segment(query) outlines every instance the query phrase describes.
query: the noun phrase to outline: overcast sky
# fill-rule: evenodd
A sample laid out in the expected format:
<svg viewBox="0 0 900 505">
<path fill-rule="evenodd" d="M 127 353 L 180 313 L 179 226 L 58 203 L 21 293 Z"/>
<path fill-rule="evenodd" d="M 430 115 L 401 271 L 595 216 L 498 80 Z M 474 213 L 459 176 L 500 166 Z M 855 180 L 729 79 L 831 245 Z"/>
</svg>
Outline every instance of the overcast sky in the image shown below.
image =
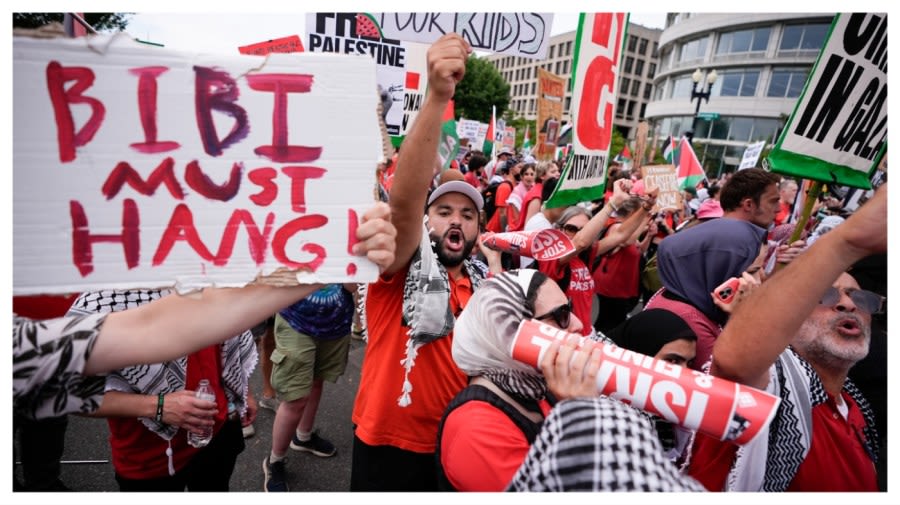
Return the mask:
<svg viewBox="0 0 900 505">
<path fill-rule="evenodd" d="M 142 40 L 163 44 L 168 48 L 181 51 L 235 54 L 238 47 L 270 39 L 294 35 L 299 35 L 306 46 L 305 13 L 292 12 L 278 14 L 268 13 L 175 13 L 144 13 L 133 15 L 127 29 L 129 34 Z M 554 13 L 551 36 L 577 29 L 578 13 Z M 662 28 L 665 20 L 665 13 L 632 13 L 631 21 L 645 26 Z"/>
</svg>

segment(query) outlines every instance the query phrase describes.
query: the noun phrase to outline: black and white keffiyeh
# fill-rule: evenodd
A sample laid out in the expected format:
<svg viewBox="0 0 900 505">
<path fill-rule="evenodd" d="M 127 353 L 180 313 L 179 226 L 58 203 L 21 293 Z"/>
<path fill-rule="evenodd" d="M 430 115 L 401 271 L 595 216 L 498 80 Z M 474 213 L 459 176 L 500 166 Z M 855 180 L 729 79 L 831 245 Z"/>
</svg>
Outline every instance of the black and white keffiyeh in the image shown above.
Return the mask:
<svg viewBox="0 0 900 505">
<path fill-rule="evenodd" d="M 398 399 L 398 405 L 406 408 L 412 401 L 411 395 L 412 385 L 408 378 L 420 347 L 448 335 L 454 328 L 456 320 L 450 308 L 450 289 L 448 273 L 437 257 L 427 229 L 427 215 L 423 222 L 422 240 L 419 247 L 413 257 L 404 284 L 402 311 L 402 323 L 409 328 L 405 356 L 401 363 L 405 370 L 405 376 L 401 395 Z M 486 274 L 487 268 L 480 262 L 466 259 L 463 265 L 475 291 Z"/>
<path fill-rule="evenodd" d="M 813 437 L 812 410 L 829 399 L 823 385 L 814 368 L 790 347 L 779 356 L 769 371 L 769 383 L 765 391 L 782 399 L 774 420 L 750 442 L 739 448 L 727 479 L 725 491 L 774 492 L 785 491 L 794 479 L 799 468 L 809 453 Z M 874 423 L 874 415 L 868 403 L 852 382 L 848 378 L 842 387 L 859 407 L 866 422 L 864 430 L 866 449 L 876 463 L 879 443 Z"/>
<path fill-rule="evenodd" d="M 175 360 L 156 364 L 131 366 L 110 373 L 106 379 L 105 391 L 120 391 L 130 393 L 155 395 L 161 393 L 167 394 L 185 389 L 187 355 Z M 222 343 L 222 382 L 228 402 L 234 404 L 241 415 L 245 415 L 249 378 L 256 366 L 258 355 L 252 333 L 248 330 Z M 133 308 L 170 294 L 170 290 L 144 289 L 134 289 L 121 291 L 107 290 L 82 293 L 69 311 L 68 315 L 114 312 Z M 179 428 L 156 422 L 153 417 L 143 417 L 139 420 L 148 429 L 166 440 L 172 440 Z"/>
<path fill-rule="evenodd" d="M 703 486 L 690 477 L 683 475 L 669 459 L 665 457 L 655 431 L 645 416 L 624 403 L 605 397 L 564 400 L 556 405 L 546 419 L 539 435 L 508 488 L 509 491 L 555 492 L 572 491 L 615 491 L 670 492 L 704 491 Z"/>
</svg>

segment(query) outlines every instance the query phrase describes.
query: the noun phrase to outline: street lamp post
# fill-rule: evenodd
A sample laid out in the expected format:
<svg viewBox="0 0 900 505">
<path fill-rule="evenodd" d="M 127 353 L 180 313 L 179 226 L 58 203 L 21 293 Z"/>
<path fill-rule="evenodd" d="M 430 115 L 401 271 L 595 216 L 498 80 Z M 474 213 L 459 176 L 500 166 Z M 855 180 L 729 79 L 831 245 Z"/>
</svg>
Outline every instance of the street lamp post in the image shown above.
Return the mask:
<svg viewBox="0 0 900 505">
<path fill-rule="evenodd" d="M 715 82 L 717 78 L 716 70 L 711 70 L 706 77 L 706 85 L 701 87 L 699 92 L 698 87 L 704 75 L 698 67 L 692 75 L 693 87 L 691 93 L 691 101 L 697 100 L 695 111 L 693 118 L 691 130 L 686 133 L 689 143 L 693 146 L 692 141 L 696 130 L 701 102 L 705 99 L 708 104 L 712 86 Z"/>
</svg>

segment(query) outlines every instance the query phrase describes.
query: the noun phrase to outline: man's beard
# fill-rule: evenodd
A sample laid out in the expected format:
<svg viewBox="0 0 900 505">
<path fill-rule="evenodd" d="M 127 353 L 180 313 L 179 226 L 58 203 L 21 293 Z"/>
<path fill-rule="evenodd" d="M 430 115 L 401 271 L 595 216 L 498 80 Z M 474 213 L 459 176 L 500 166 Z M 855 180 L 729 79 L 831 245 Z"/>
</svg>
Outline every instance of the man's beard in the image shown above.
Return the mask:
<svg viewBox="0 0 900 505">
<path fill-rule="evenodd" d="M 449 233 L 455 228 L 450 228 L 440 237 L 434 232 L 429 232 L 430 241 L 435 244 L 435 251 L 441 264 L 445 267 L 455 267 L 463 263 L 463 261 L 469 257 L 476 241 L 475 239 L 469 240 L 464 240 L 464 245 L 461 251 L 457 252 L 448 251 L 445 247 L 445 240 Z M 457 229 L 462 236 L 465 237 L 461 229 Z"/>
<path fill-rule="evenodd" d="M 800 329 L 791 345 L 808 361 L 815 362 L 834 368 L 849 368 L 863 359 L 868 353 L 871 335 L 871 325 L 865 325 L 860 317 L 841 314 L 822 321 L 813 321 L 807 320 Z M 835 329 L 839 321 L 849 317 L 855 319 L 862 333 L 858 338 L 848 340 L 838 334 Z"/>
</svg>

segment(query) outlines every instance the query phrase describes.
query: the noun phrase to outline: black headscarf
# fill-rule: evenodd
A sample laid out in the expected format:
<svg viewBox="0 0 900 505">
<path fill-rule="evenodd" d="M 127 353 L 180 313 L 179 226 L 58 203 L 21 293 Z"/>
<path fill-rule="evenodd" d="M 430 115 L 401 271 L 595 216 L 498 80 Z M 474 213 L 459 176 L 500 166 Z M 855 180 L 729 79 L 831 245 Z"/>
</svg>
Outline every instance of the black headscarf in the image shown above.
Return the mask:
<svg viewBox="0 0 900 505">
<path fill-rule="evenodd" d="M 653 357 L 658 353 L 661 348 L 670 342 L 680 339 L 686 339 L 696 341 L 697 337 L 695 333 L 683 319 L 670 311 L 662 309 L 647 309 L 628 319 L 615 328 L 605 334 L 620 347 Z"/>
</svg>

